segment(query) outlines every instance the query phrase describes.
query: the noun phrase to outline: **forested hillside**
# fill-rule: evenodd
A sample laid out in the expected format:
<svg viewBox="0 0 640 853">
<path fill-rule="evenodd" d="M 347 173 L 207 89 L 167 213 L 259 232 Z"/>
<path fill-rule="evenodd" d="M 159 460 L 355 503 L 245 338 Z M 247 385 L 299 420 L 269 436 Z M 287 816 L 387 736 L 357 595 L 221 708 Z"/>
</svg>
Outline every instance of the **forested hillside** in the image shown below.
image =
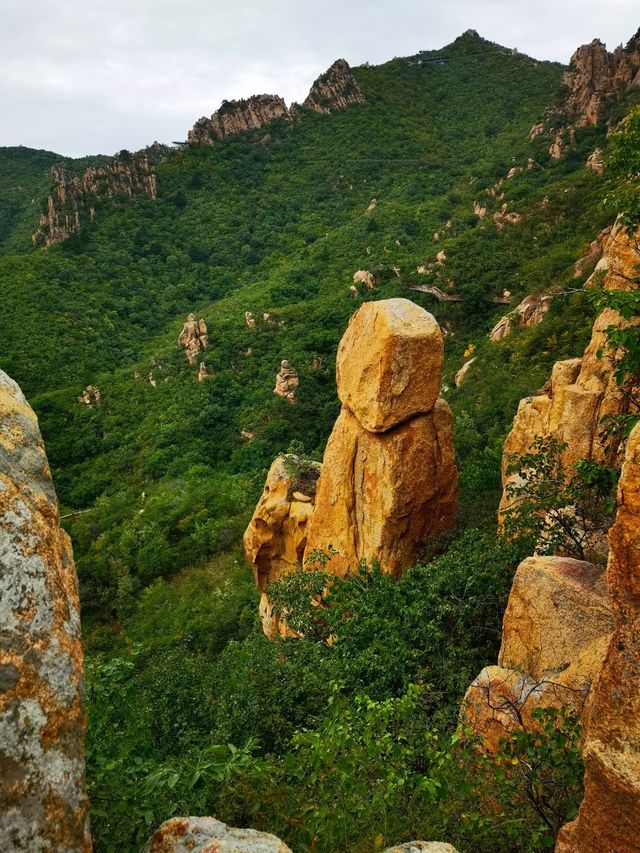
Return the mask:
<svg viewBox="0 0 640 853">
<path fill-rule="evenodd" d="M 581 287 L 592 268 L 573 269 L 614 213 L 602 204 L 606 178 L 584 165 L 596 147 L 606 147 L 606 122 L 575 128 L 575 143 L 560 160 L 549 155 L 549 138 L 528 134 L 547 108 L 560 101 L 563 66 L 526 57 L 467 32 L 443 50 L 352 69 L 365 101 L 329 115 L 308 111 L 210 145 L 190 144 L 168 151 L 156 168 L 157 197 L 99 201 L 93 219 L 65 241 L 42 248 L 30 241 L 49 190 L 48 168 L 62 159 L 48 152 L 0 148 L 0 359 L 37 411 L 80 578 L 89 696 L 88 768 L 97 851 L 137 850 L 154 827 L 173 813 L 201 813 L 277 831 L 298 851 L 377 851 L 398 837 L 447 837 L 464 850 L 537 850 L 549 845 L 539 819 L 518 797 L 510 821 L 478 814 L 463 768 L 453 781 L 438 774 L 461 696 L 472 677 L 497 653 L 503 609 L 515 565 L 525 552 L 495 536 L 502 444 L 520 399 L 540 388 L 555 361 L 583 353 L 596 310 Z M 461 486 L 460 523 L 397 582 L 374 571 L 338 584 L 325 633 L 272 643 L 263 636 L 257 616 L 257 594 L 240 543 L 273 457 L 290 447 L 319 461 L 339 408 L 335 390 L 335 350 L 353 311 L 365 300 L 408 297 L 434 314 L 446 333 L 443 395 L 452 406 Z M 526 296 L 553 293 L 550 310 L 539 325 L 515 329 L 504 340 L 490 341 L 491 327 Z M 207 321 L 209 345 L 198 357 L 210 375 L 200 383 L 177 341 L 188 313 Z M 294 405 L 272 391 L 283 358 L 300 376 Z M 607 118 L 616 122 L 638 97 L 636 90 L 613 107 Z M 470 354 L 476 359 L 458 389 L 453 378 Z M 352 279 L 358 270 L 371 273 L 374 289 Z M 86 403 L 77 399 L 89 384 L 100 391 Z M 432 285 L 452 300 L 410 288 Z M 448 784 L 456 793 L 447 806 L 440 796 Z M 89 162 L 74 161 L 68 167 L 79 173 Z"/>
</svg>

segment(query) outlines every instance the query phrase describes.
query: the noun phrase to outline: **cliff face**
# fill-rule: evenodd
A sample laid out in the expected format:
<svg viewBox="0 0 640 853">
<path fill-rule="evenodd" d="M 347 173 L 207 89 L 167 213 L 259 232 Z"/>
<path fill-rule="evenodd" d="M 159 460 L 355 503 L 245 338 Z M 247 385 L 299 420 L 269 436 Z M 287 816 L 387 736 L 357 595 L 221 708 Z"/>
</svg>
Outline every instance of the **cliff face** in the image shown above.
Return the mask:
<svg viewBox="0 0 640 853">
<path fill-rule="evenodd" d="M 8 851 L 51 851 L 73 853 L 91 850 L 84 776 L 83 739 L 84 735 L 83 670 L 77 583 L 70 540 L 59 525 L 58 506 L 36 417 L 16 384 L 0 370 L 0 624 L 0 816 L 0 849 Z"/>
<path fill-rule="evenodd" d="M 640 85 L 640 30 L 625 47 L 619 46 L 612 52 L 607 51 L 606 46 L 597 39 L 578 48 L 571 58 L 570 68 L 566 71 L 563 80 L 567 93 L 564 109 L 577 125 L 595 125 L 602 116 L 608 103 L 617 100 L 632 85 Z"/>
<path fill-rule="evenodd" d="M 314 83 L 302 106 L 294 104 L 288 109 L 283 99 L 276 95 L 263 94 L 240 100 L 224 101 L 219 109 L 209 117 L 201 117 L 188 133 L 187 142 L 193 144 L 209 144 L 246 131 L 256 130 L 278 119 L 288 119 L 299 116 L 304 109 L 325 113 L 331 113 L 345 109 L 353 104 L 364 103 L 364 98 L 347 62 L 343 59 L 339 59 L 323 74 Z"/>
<path fill-rule="evenodd" d="M 155 200 L 157 193 L 155 172 L 144 151 L 130 155 L 119 155 L 109 164 L 100 168 L 90 167 L 79 177 L 71 177 L 63 164 L 52 167 L 51 174 L 54 184 L 47 202 L 47 209 L 40 217 L 40 227 L 32 238 L 34 243 L 43 242 L 47 245 L 67 239 L 70 235 L 79 231 L 83 223 L 94 219 L 96 201 L 107 199 L 145 197 Z"/>
<path fill-rule="evenodd" d="M 326 72 L 318 77 L 314 82 L 307 97 L 302 105 L 304 108 L 323 113 L 329 113 L 344 109 L 354 104 L 363 104 L 365 100 L 347 62 L 343 59 L 337 59 Z"/>
<path fill-rule="evenodd" d="M 557 853 L 631 853 L 640 849 L 640 680 L 640 425 L 636 425 L 629 438 L 618 490 L 618 510 L 615 522 L 609 533 L 610 555 L 607 570 L 607 579 L 615 623 L 614 632 L 595 685 L 583 741 L 583 755 L 585 763 L 585 795 L 576 821 L 562 830 L 556 849 Z"/>
</svg>

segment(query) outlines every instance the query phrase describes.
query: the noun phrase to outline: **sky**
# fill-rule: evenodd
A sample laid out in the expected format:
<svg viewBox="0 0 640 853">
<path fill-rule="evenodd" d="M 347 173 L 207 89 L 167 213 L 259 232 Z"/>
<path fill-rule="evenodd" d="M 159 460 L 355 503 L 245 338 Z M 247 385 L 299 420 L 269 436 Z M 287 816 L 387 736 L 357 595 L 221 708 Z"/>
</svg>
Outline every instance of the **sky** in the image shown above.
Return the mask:
<svg viewBox="0 0 640 853">
<path fill-rule="evenodd" d="M 375 64 L 446 45 L 470 27 L 488 39 L 539 58 L 567 62 L 576 47 L 598 36 L 612 48 L 628 40 L 640 26 L 639 0 L 367 0 L 168 0 L 0 0 L 0 146 L 20 145 L 51 150 L 68 156 L 135 150 L 155 141 L 181 141 L 199 116 L 211 114 L 223 100 L 263 93 L 280 94 L 287 102 L 303 100 L 313 80 L 339 56 L 355 66 L 366 61 Z"/>
</svg>

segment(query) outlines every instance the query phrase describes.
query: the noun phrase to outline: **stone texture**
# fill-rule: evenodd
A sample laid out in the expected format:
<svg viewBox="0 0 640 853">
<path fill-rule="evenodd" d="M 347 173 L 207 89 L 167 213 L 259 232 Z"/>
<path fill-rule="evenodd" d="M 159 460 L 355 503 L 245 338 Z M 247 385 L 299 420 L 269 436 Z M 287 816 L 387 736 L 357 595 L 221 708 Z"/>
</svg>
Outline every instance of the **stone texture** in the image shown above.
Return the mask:
<svg viewBox="0 0 640 853">
<path fill-rule="evenodd" d="M 70 540 L 59 524 L 58 505 L 36 417 L 16 384 L 0 370 L 0 646 L 2 650 L 0 669 L 0 849 L 7 851 L 52 851 L 59 853 L 91 850 L 84 776 L 83 740 L 84 736 L 83 669 L 77 583 Z"/>
<path fill-rule="evenodd" d="M 131 154 L 123 152 L 103 167 L 90 167 L 79 177 L 72 177 L 64 164 L 54 165 L 51 170 L 53 186 L 47 201 L 47 209 L 41 216 L 39 229 L 32 235 L 32 241 L 36 244 L 43 242 L 47 245 L 65 240 L 72 234 L 78 232 L 84 223 L 94 221 L 97 200 L 147 197 L 155 201 L 157 192 L 155 171 L 144 150 Z"/>
<path fill-rule="evenodd" d="M 603 176 L 605 167 L 603 156 L 603 150 L 600 148 L 596 148 L 589 156 L 586 161 L 586 167 L 598 175 Z"/>
<path fill-rule="evenodd" d="M 457 853 L 454 847 L 448 843 L 438 842 L 411 841 L 388 848 L 383 853 Z"/>
<path fill-rule="evenodd" d="M 466 361 L 458 371 L 455 375 L 454 380 L 455 387 L 459 387 L 463 382 L 469 370 L 473 364 L 476 360 L 475 357 Z"/>
<path fill-rule="evenodd" d="M 335 425 L 325 451 L 322 473 L 318 484 L 315 509 L 309 529 L 306 556 L 317 550 L 330 554 L 326 571 L 339 575 L 357 571 L 362 560 L 369 565 L 377 559 L 383 572 L 398 575 L 415 561 L 420 544 L 426 536 L 453 527 L 457 513 L 457 474 L 454 457 L 452 416 L 446 403 L 439 399 L 430 413 L 416 416 L 383 433 L 369 432 L 345 406 Z"/>
<path fill-rule="evenodd" d="M 516 327 L 526 327 L 538 325 L 544 318 L 548 312 L 553 298 L 551 294 L 528 295 L 512 312 L 502 317 L 490 332 L 490 339 L 495 342 L 505 337 Z"/>
<path fill-rule="evenodd" d="M 357 270 L 353 275 L 353 280 L 354 284 L 363 283 L 367 289 L 371 290 L 375 288 L 375 279 L 373 275 L 370 271 L 364 270 Z"/>
<path fill-rule="evenodd" d="M 516 572 L 503 622 L 502 643 L 497 666 L 487 666 L 470 686 L 463 701 L 461 712 L 462 720 L 481 738 L 485 749 L 496 751 L 500 738 L 520 728 L 533 727 L 532 712 L 537 708 L 567 706 L 582 714 L 585 710 L 593 681 L 600 669 L 613 630 L 613 618 L 604 581 L 604 568 L 585 562 L 561 557 L 532 557 L 523 561 Z"/>
<path fill-rule="evenodd" d="M 604 250 L 604 245 L 612 230 L 611 225 L 601 231 L 596 238 L 590 244 L 588 252 L 577 261 L 574 266 L 574 274 L 576 277 L 580 276 L 590 268 L 592 268 L 601 260 Z"/>
<path fill-rule="evenodd" d="M 365 100 L 354 77 L 349 64 L 343 59 L 337 59 L 327 71 L 315 80 L 306 99 L 302 104 L 303 108 L 323 113 L 329 113 L 345 109 L 354 104 L 363 104 Z"/>
<path fill-rule="evenodd" d="M 276 377 L 274 391 L 275 394 L 282 397 L 292 403 L 295 401 L 296 394 L 296 390 L 299 384 L 298 374 L 294 367 L 285 359 L 281 363 L 280 369 Z"/>
<path fill-rule="evenodd" d="M 350 410 L 365 429 L 374 432 L 383 432 L 418 414 L 431 412 L 438 397 L 443 359 L 443 340 L 440 328 L 433 316 L 409 300 L 397 298 L 381 301 L 364 303 L 353 315 L 338 347 L 336 376 L 338 395 L 344 406 Z"/>
<path fill-rule="evenodd" d="M 309 471 L 301 479 L 296 477 L 294 472 L 300 469 L 300 459 L 292 454 L 276 457 L 270 468 L 261 497 L 243 537 L 245 553 L 253 571 L 256 584 L 261 593 L 260 612 L 263 629 L 268 636 L 283 632 L 277 619 L 272 613 L 268 598 L 269 584 L 288 572 L 296 571 L 303 562 L 309 523 L 313 513 L 316 493 L 316 482 L 320 472 L 320 464 L 307 462 L 305 468 Z"/>
<path fill-rule="evenodd" d="M 585 763 L 585 795 L 576 821 L 562 830 L 556 850 L 566 853 L 636 853 L 640 848 L 640 694 L 640 424 L 630 434 L 618 488 L 616 520 L 609 533 L 610 554 L 606 577 L 615 621 L 614 632 L 593 690 L 583 740 L 583 755 Z"/>
<path fill-rule="evenodd" d="M 207 328 L 204 319 L 196 320 L 194 314 L 190 313 L 184 325 L 178 339 L 178 343 L 183 349 L 188 362 L 192 365 L 196 363 L 198 354 L 202 350 L 208 348 L 208 335 Z"/>
<path fill-rule="evenodd" d="M 273 121 L 280 118 L 288 118 L 289 112 L 284 100 L 280 96 L 263 94 L 240 100 L 223 101 L 219 109 L 208 118 L 204 117 L 200 118 L 189 132 L 187 138 L 188 143 L 205 144 L 212 144 L 216 141 L 251 130 L 256 130 Z"/>
<path fill-rule="evenodd" d="M 192 817 L 182 818 L 178 817 L 165 821 L 154 834 L 146 848 L 146 853 L 292 853 L 289 847 L 273 835 L 250 829 L 239 829 L 230 827 L 212 817 Z"/>
</svg>

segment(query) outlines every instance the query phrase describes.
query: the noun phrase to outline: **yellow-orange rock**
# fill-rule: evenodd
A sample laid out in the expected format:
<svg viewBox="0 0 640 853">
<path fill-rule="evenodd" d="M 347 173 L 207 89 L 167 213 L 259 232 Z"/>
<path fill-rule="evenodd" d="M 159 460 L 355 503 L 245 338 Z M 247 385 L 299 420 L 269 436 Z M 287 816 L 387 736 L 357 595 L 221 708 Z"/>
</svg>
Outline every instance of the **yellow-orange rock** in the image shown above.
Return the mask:
<svg viewBox="0 0 640 853">
<path fill-rule="evenodd" d="M 431 314 L 407 299 L 397 298 L 381 301 L 364 303 L 353 315 L 338 348 L 336 377 L 339 398 L 365 429 L 374 432 L 383 432 L 418 414 L 430 412 L 433 408 L 439 393 L 443 355 L 443 338 L 437 322 Z"/>
<path fill-rule="evenodd" d="M 609 533 L 610 552 L 607 576 L 615 623 L 614 632 L 593 690 L 583 743 L 583 755 L 585 763 L 585 795 L 576 821 L 562 830 L 556 850 L 565 853 L 636 853 L 640 848 L 640 425 L 635 427 L 629 438 L 618 488 L 618 509 L 615 522 Z"/>
<path fill-rule="evenodd" d="M 283 573 L 295 571 L 302 563 L 307 542 L 308 527 L 314 508 L 316 482 L 320 469 L 319 464 L 305 462 L 305 473 L 301 480 L 294 472 L 300 467 L 300 459 L 292 453 L 275 458 L 270 468 L 262 495 L 243 537 L 244 549 L 253 571 L 256 584 L 261 593 L 260 612 L 264 631 L 269 637 L 280 631 L 280 624 L 272 612 L 268 597 L 269 584 L 279 578 Z"/>
<path fill-rule="evenodd" d="M 83 740 L 84 736 L 83 669 L 77 584 L 70 539 L 59 525 L 58 505 L 36 417 L 16 384 L 0 370 L 0 650 L 0 849 L 4 851 L 50 851 L 54 853 L 76 853 L 91 850 L 84 776 Z"/>
<path fill-rule="evenodd" d="M 604 568 L 586 562 L 560 557 L 531 557 L 522 562 L 516 572 L 503 622 L 502 643 L 497 666 L 486 667 L 467 690 L 461 709 L 462 720 L 480 737 L 486 750 L 496 751 L 500 738 L 520 728 L 528 729 L 535 725 L 531 713 L 537 708 L 566 706 L 582 714 L 585 710 L 593 681 L 600 669 L 613 630 L 613 620 L 604 579 Z"/>
<path fill-rule="evenodd" d="M 451 414 L 447 403 L 439 399 L 431 413 L 415 417 L 384 433 L 373 433 L 364 428 L 347 408 L 343 408 L 327 445 L 317 490 L 315 510 L 310 525 L 305 555 L 320 551 L 331 554 L 326 571 L 340 575 L 357 570 L 360 564 L 378 561 L 383 572 L 398 574 L 414 562 L 423 538 L 454 526 L 457 513 L 457 472 L 455 466 Z"/>
</svg>

